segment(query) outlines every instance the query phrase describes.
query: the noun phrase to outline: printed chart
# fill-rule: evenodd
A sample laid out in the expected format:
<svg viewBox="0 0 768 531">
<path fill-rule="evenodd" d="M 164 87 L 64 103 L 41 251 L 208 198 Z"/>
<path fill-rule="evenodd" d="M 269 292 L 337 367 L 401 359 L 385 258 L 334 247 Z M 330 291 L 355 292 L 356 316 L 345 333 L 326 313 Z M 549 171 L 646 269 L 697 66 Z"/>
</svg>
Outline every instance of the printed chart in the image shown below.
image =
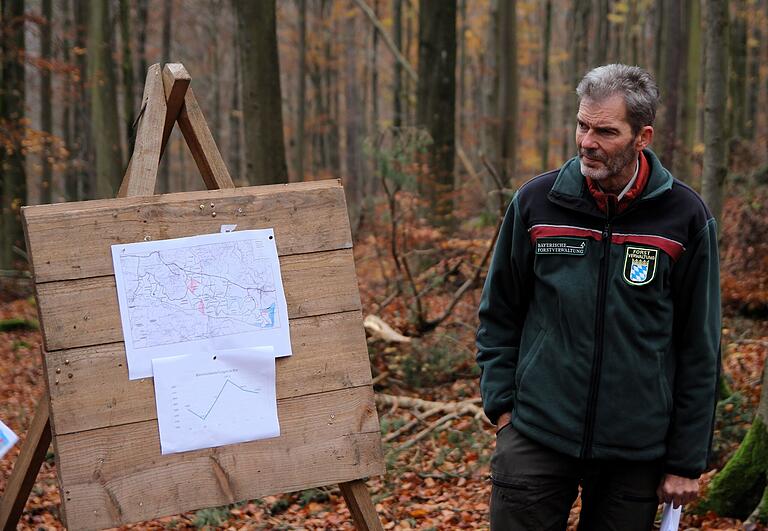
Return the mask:
<svg viewBox="0 0 768 531">
<path fill-rule="evenodd" d="M 168 357 L 153 360 L 155 391 L 162 453 L 167 454 L 273 437 L 280 435 L 277 413 L 275 386 L 275 359 L 271 346 L 220 351 L 213 353 Z"/>
</svg>

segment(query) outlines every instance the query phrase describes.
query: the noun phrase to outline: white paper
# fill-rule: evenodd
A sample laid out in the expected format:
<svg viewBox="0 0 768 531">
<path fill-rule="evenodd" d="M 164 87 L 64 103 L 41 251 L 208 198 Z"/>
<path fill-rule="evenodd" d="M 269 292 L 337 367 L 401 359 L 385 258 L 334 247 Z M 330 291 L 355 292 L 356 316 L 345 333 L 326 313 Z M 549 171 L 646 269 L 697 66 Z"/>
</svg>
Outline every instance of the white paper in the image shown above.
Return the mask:
<svg viewBox="0 0 768 531">
<path fill-rule="evenodd" d="M 660 531 L 676 531 L 678 530 L 681 514 L 682 506 L 677 506 L 677 508 L 673 508 L 672 504 L 664 503 L 662 511 L 662 519 L 660 529 Z"/>
<path fill-rule="evenodd" d="M 277 413 L 274 352 L 271 347 L 258 347 L 249 349 L 224 350 L 206 354 L 195 354 L 153 359 L 154 382 L 162 455 L 280 436 L 280 431 Z"/>
<path fill-rule="evenodd" d="M 118 298 L 130 379 L 152 377 L 152 359 L 169 356 L 264 345 L 273 345 L 277 357 L 291 355 L 287 310 L 273 230 L 264 229 L 213 234 L 166 240 L 113 245 L 112 252 Z"/>
<path fill-rule="evenodd" d="M 220 228 L 220 232 L 222 233 L 226 233 L 231 232 L 235 230 L 237 226 L 236 224 L 222 224 Z"/>
<path fill-rule="evenodd" d="M 2 458 L 18 440 L 18 436 L 6 425 L 0 420 L 0 458 Z"/>
</svg>

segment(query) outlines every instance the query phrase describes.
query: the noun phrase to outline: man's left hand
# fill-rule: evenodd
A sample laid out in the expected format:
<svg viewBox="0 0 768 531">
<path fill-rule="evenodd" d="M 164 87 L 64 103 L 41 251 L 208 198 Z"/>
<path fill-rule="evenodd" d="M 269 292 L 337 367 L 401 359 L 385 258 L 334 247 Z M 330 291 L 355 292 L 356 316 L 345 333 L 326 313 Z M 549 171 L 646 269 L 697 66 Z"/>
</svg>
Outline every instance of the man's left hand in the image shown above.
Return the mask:
<svg viewBox="0 0 768 531">
<path fill-rule="evenodd" d="M 698 496 L 699 485 L 697 479 L 691 479 L 671 474 L 665 474 L 657 490 L 657 495 L 660 501 L 666 503 L 672 503 L 674 508 L 694 501 Z"/>
</svg>

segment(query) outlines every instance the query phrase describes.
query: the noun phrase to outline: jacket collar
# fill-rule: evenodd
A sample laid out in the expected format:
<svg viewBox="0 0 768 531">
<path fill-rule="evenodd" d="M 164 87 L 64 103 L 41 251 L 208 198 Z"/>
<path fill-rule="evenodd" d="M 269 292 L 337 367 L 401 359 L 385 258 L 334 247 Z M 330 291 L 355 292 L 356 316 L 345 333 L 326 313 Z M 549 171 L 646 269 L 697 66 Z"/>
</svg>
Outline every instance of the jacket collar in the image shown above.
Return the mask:
<svg viewBox="0 0 768 531">
<path fill-rule="evenodd" d="M 578 157 L 573 157 L 562 166 L 548 195 L 549 199 L 559 205 L 599 217 L 605 217 L 605 213 L 600 209 L 589 190 L 586 179 L 581 172 Z M 650 168 L 647 183 L 634 202 L 638 202 L 655 198 L 672 188 L 673 178 L 670 172 L 662 166 L 656 155 L 649 149 L 643 149 L 643 154 Z"/>
</svg>

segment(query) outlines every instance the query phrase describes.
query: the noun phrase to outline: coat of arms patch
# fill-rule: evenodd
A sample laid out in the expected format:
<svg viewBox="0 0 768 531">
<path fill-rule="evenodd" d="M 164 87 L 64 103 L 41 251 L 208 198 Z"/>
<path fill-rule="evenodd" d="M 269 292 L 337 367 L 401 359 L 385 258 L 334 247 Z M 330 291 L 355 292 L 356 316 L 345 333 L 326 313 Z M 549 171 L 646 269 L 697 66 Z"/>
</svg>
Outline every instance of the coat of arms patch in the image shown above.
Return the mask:
<svg viewBox="0 0 768 531">
<path fill-rule="evenodd" d="M 655 275 L 658 256 L 658 250 L 646 248 L 627 246 L 625 253 L 625 259 L 623 273 L 624 280 L 631 285 L 636 286 L 644 285 L 649 283 L 654 279 Z"/>
</svg>

